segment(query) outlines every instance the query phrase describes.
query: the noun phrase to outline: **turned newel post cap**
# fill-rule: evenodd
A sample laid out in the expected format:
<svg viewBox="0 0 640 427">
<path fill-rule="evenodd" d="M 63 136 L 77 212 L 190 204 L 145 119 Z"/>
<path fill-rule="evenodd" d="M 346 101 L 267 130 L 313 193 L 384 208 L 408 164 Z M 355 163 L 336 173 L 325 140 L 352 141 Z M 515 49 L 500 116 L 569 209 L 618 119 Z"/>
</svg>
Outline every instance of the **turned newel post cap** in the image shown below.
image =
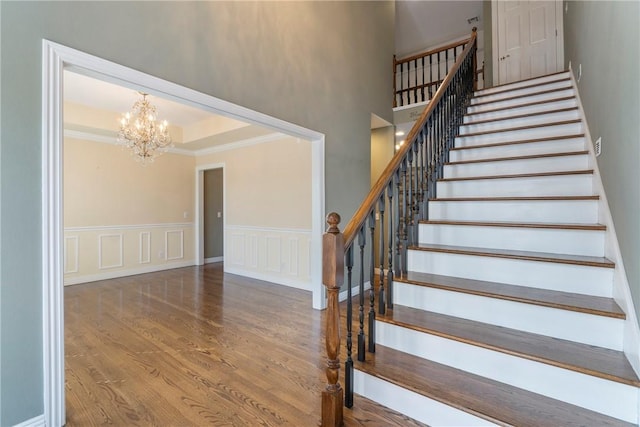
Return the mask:
<svg viewBox="0 0 640 427">
<path fill-rule="evenodd" d="M 338 225 L 340 223 L 341 219 L 339 214 L 335 212 L 332 212 L 327 215 L 326 220 L 326 221 L 329 225 L 329 226 L 326 231 L 328 233 L 336 234 L 340 232 Z"/>
</svg>

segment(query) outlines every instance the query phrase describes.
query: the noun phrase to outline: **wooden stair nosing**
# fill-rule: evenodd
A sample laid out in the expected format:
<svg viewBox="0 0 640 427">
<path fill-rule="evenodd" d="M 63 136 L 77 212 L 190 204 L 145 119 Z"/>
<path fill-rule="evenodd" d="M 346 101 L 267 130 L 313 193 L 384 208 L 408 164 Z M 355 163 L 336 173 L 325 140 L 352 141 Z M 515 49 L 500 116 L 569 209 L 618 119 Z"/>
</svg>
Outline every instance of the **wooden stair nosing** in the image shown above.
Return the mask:
<svg viewBox="0 0 640 427">
<path fill-rule="evenodd" d="M 437 182 L 471 181 L 474 180 L 497 179 L 529 178 L 553 176 L 583 175 L 593 174 L 593 169 L 588 169 L 586 170 L 569 171 L 547 172 L 536 173 L 514 174 L 499 175 L 479 176 L 467 177 L 445 178 L 438 179 Z"/>
<path fill-rule="evenodd" d="M 521 80 L 517 82 L 504 83 L 502 84 L 495 85 L 475 91 L 474 94 L 482 91 L 488 89 L 504 88 L 505 87 L 511 85 L 515 83 L 525 82 L 529 82 L 534 80 L 543 78 L 548 77 L 557 76 L 564 73 L 566 73 L 570 70 L 562 70 L 564 71 L 560 71 L 552 73 L 542 76 L 533 77 Z"/>
<path fill-rule="evenodd" d="M 587 295 L 499 283 L 416 272 L 408 272 L 406 276 L 394 277 L 394 281 L 413 285 L 492 298 L 570 311 L 619 319 L 626 319 L 626 315 L 614 300 L 610 298 Z"/>
<path fill-rule="evenodd" d="M 583 150 L 581 151 L 565 152 L 553 153 L 537 154 L 521 156 L 503 157 L 492 158 L 471 160 L 450 162 L 446 162 L 444 166 L 451 165 L 449 166 L 483 163 L 506 161 L 519 160 L 526 160 L 543 158 L 562 157 L 581 155 L 586 155 L 590 152 L 587 150 Z"/>
<path fill-rule="evenodd" d="M 420 244 L 411 246 L 407 249 L 428 252 L 434 252 L 487 257 L 511 259 L 528 261 L 578 265 L 605 268 L 615 268 L 615 264 L 607 258 L 590 256 L 559 254 L 539 252 L 483 248 L 466 247 L 446 245 Z"/>
<path fill-rule="evenodd" d="M 450 149 L 451 151 L 456 150 L 463 150 L 484 148 L 520 144 L 533 143 L 551 141 L 556 141 L 568 139 L 579 138 L 584 138 L 586 134 L 572 134 L 568 135 L 565 135 L 550 137 L 537 138 L 521 140 L 493 143 L 477 145 L 465 147 L 454 147 Z"/>
<path fill-rule="evenodd" d="M 518 228 L 554 229 L 565 230 L 603 231 L 606 231 L 606 225 L 600 224 L 559 223 L 547 223 L 537 222 L 531 223 L 509 222 L 474 221 L 448 220 L 420 220 L 420 224 L 450 225 L 463 226 L 501 227 Z"/>
<path fill-rule="evenodd" d="M 491 101 L 481 102 L 474 104 L 470 104 L 469 107 L 475 107 L 487 105 L 493 103 L 516 100 L 522 98 L 543 95 L 551 93 L 574 89 L 572 85 L 568 85 L 568 86 L 560 88 L 553 89 L 532 93 L 514 96 L 513 97 L 505 98 L 500 99 Z"/>
<path fill-rule="evenodd" d="M 541 82 L 524 86 L 515 87 L 511 88 L 505 88 L 502 90 L 498 90 L 494 92 L 483 94 L 474 93 L 473 97 L 477 99 L 482 97 L 491 96 L 499 94 L 502 94 L 519 90 L 530 89 L 542 86 L 559 83 L 566 82 L 570 82 L 570 77 L 564 77 L 558 79 L 549 81 Z"/>
<path fill-rule="evenodd" d="M 376 353 L 367 355 L 368 359 L 364 362 L 355 361 L 355 368 L 371 375 L 439 402 L 503 426 L 534 427 L 556 427 L 560 425 L 567 427 L 590 426 L 631 427 L 630 423 L 573 405 L 457 369 L 389 348 L 381 345 L 376 345 Z"/>
<path fill-rule="evenodd" d="M 600 199 L 599 195 L 589 195 L 587 196 L 508 196 L 486 197 L 459 197 L 437 198 L 430 198 L 428 202 L 466 202 L 489 201 L 495 201 L 499 202 L 504 201 L 585 201 L 592 200 L 596 201 Z"/>
<path fill-rule="evenodd" d="M 378 316 L 377 320 L 444 338 L 561 368 L 636 387 L 640 386 L 640 380 L 622 351 L 618 351 L 508 328 L 402 306 L 396 304 L 389 314 Z"/>
<path fill-rule="evenodd" d="M 567 96 L 565 97 L 555 98 L 547 100 L 537 101 L 523 104 L 515 106 L 503 107 L 496 108 L 491 110 L 487 110 L 476 112 L 467 112 L 463 115 L 467 116 L 471 116 L 481 114 L 485 114 L 492 113 L 519 108 L 525 108 L 545 104 L 566 101 L 574 99 L 575 101 L 576 97 L 574 96 Z M 472 107 L 471 105 L 468 107 Z"/>
<path fill-rule="evenodd" d="M 541 128 L 547 127 L 581 123 L 582 121 L 580 118 L 572 120 L 567 120 L 555 122 L 532 125 L 523 126 L 511 128 L 499 129 L 486 131 L 467 134 L 461 134 L 455 135 L 455 138 L 463 138 L 479 136 L 484 136 L 489 134 L 509 132 L 514 131 L 518 131 Z"/>
<path fill-rule="evenodd" d="M 567 112 L 574 110 L 578 111 L 578 107 L 569 107 L 555 110 L 551 110 L 519 115 L 499 118 L 488 119 L 470 123 L 463 123 L 459 126 L 468 126 L 481 125 L 495 122 L 504 121 L 508 121 L 514 119 L 520 119 L 538 116 L 547 114 L 551 114 Z"/>
</svg>

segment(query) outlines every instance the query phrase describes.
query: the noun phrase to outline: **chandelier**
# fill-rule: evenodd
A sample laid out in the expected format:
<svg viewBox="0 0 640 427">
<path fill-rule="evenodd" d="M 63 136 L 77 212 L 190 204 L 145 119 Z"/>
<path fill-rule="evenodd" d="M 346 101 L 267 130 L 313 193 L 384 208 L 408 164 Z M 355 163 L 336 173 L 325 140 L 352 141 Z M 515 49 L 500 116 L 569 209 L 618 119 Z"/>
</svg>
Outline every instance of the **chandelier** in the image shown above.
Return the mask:
<svg viewBox="0 0 640 427">
<path fill-rule="evenodd" d="M 144 165 L 153 162 L 154 158 L 166 151 L 169 147 L 173 146 L 170 135 L 168 131 L 168 124 L 166 120 L 160 123 L 157 122 L 156 109 L 147 99 L 148 94 L 139 91 L 142 98 L 136 101 L 133 106 L 131 111 L 123 115 L 120 120 L 120 128 L 118 133 L 117 142 L 122 145 L 132 150 L 132 154 L 136 159 Z"/>
</svg>

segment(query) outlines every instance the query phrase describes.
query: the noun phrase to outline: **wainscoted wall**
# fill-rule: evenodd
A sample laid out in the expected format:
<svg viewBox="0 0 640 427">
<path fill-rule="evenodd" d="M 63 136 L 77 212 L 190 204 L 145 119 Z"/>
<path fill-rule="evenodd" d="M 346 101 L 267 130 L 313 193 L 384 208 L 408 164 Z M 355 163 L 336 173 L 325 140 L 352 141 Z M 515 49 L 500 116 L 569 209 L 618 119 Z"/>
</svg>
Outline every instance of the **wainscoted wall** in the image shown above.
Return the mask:
<svg viewBox="0 0 640 427">
<path fill-rule="evenodd" d="M 311 282 L 309 269 L 311 230 L 238 226 L 234 225 L 225 227 L 225 271 L 229 272 L 311 291 Z"/>
<path fill-rule="evenodd" d="M 194 265 L 195 261 L 194 250 L 194 227 L 192 223 L 165 223 L 160 224 L 125 225 L 121 226 L 67 227 L 64 230 L 64 284 L 69 285 L 187 266 Z"/>
</svg>

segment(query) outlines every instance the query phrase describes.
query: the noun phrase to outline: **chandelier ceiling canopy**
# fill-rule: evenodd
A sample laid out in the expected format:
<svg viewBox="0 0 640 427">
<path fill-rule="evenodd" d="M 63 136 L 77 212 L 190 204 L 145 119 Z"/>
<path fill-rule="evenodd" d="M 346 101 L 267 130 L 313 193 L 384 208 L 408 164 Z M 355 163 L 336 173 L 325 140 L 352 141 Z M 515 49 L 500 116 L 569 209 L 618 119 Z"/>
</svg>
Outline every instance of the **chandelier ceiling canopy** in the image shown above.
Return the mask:
<svg viewBox="0 0 640 427">
<path fill-rule="evenodd" d="M 122 116 L 120 120 L 120 128 L 118 133 L 117 142 L 122 145 L 130 149 L 133 156 L 144 165 L 153 162 L 155 158 L 173 146 L 168 129 L 168 124 L 166 120 L 158 123 L 156 107 L 151 104 L 147 98 L 148 94 L 139 91 L 142 98 L 136 101 L 131 110 Z"/>
</svg>

